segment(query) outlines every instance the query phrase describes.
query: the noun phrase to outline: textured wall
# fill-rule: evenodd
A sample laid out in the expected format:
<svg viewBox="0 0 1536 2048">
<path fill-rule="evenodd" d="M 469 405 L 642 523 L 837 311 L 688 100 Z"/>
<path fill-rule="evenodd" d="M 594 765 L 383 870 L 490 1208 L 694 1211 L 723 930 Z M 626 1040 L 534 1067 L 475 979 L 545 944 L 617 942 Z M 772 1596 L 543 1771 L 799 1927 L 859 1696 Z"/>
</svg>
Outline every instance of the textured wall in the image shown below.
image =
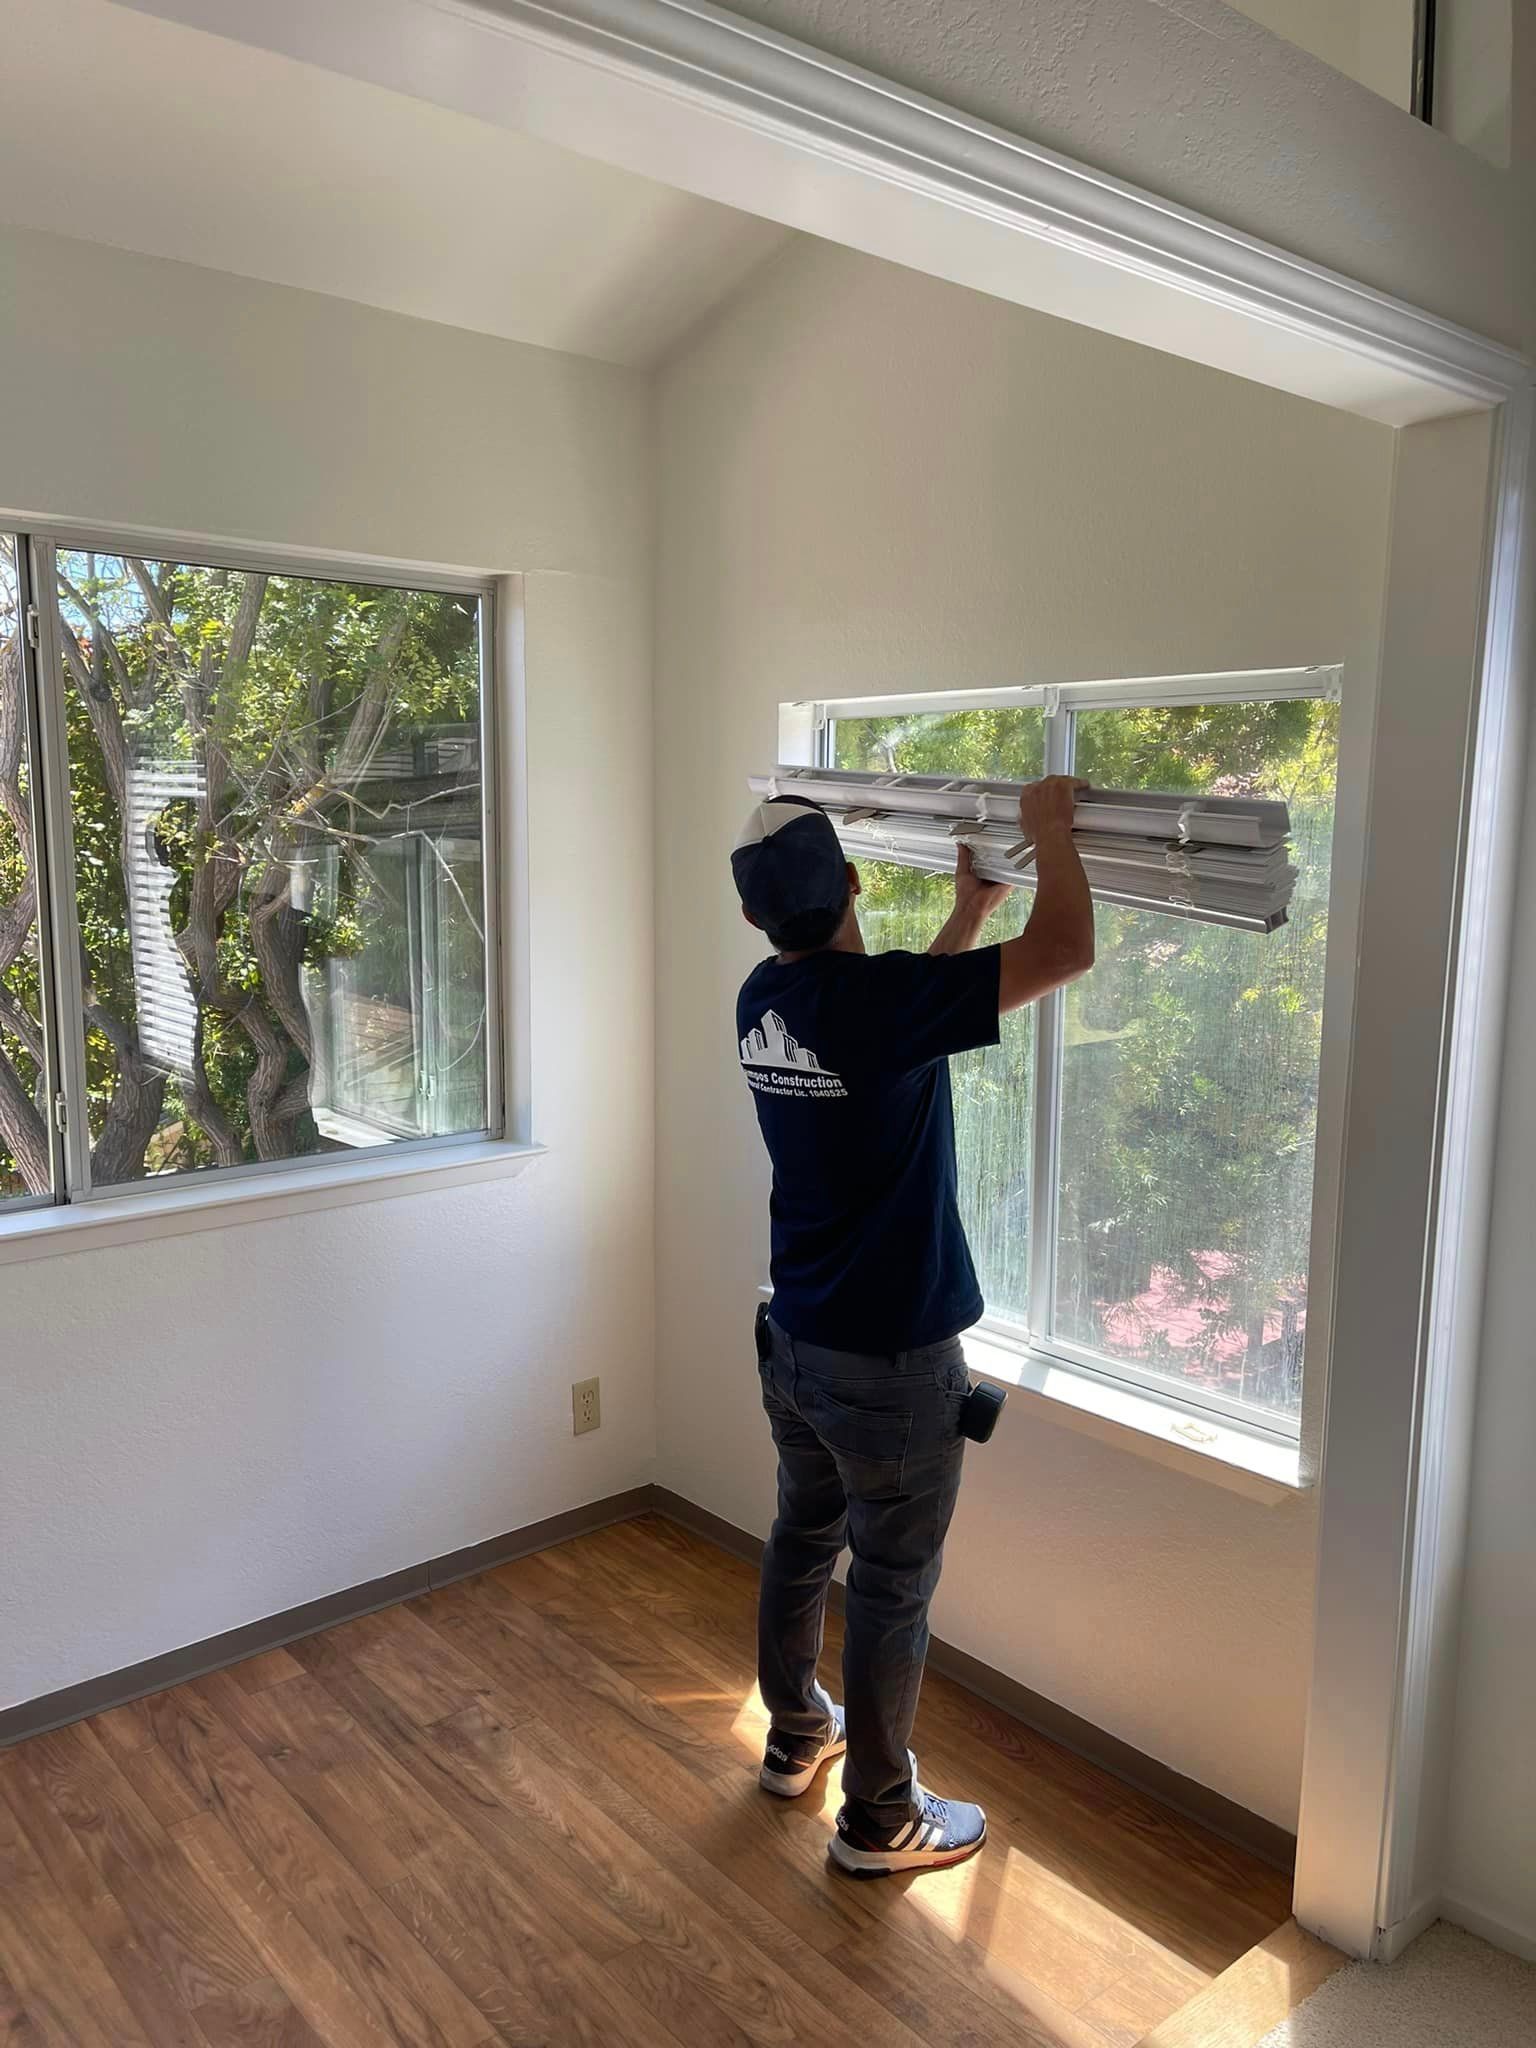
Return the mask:
<svg viewBox="0 0 1536 2048">
<path fill-rule="evenodd" d="M 650 1478 L 653 1454 L 649 580 L 645 386 L 633 373 L 79 242 L 0 235 L 0 487 L 11 507 L 501 570 L 526 569 L 535 1133 L 550 1149 L 518 1178 L 5 1267 L 0 1333 L 0 1707 L 123 1665 Z M 624 863 L 600 861 L 591 835 L 572 835 L 558 771 L 575 761 L 601 781 Z M 604 1429 L 570 1437 L 569 1381 L 603 1376 Z"/>
<path fill-rule="evenodd" d="M 1388 431 L 860 257 L 809 242 L 781 257 L 670 369 L 659 385 L 658 776 L 658 1380 L 662 1479 L 693 1500 L 761 1531 L 771 1515 L 772 1456 L 750 1366 L 748 1322 L 766 1263 L 766 1166 L 734 1057 L 733 992 L 757 951 L 734 906 L 724 861 L 752 772 L 772 757 L 781 698 L 846 691 L 939 688 L 1343 659 L 1351 677 L 1350 717 L 1369 727 L 1392 442 Z M 941 1633 L 1076 1712 L 1278 1822 L 1294 1823 L 1309 1653 L 1314 1525 L 1308 1497 L 1268 1507 L 1090 1438 L 1019 1403 L 991 1445 L 973 1455 L 935 1618 Z"/>
<path fill-rule="evenodd" d="M 1536 136 L 1529 112 L 1515 134 L 1517 175 L 1510 177 L 1217 0 L 980 0 L 737 0 L 736 11 L 1288 250 L 1506 341 L 1531 340 L 1536 324 L 1536 253 L 1531 198 L 1536 189 Z M 1536 26 L 1526 25 L 1517 52 L 1517 107 L 1536 105 Z"/>
</svg>

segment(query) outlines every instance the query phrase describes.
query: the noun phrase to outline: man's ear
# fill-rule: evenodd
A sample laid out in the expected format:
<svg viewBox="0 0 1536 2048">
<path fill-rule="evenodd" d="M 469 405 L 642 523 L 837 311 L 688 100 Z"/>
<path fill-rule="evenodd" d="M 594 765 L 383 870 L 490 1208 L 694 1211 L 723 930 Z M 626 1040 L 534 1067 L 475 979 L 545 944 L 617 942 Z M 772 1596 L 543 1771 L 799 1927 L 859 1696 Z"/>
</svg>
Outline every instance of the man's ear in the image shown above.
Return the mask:
<svg viewBox="0 0 1536 2048">
<path fill-rule="evenodd" d="M 851 861 L 845 865 L 851 895 L 855 897 L 862 893 L 860 877 L 857 868 Z"/>
<path fill-rule="evenodd" d="M 758 920 L 751 916 L 744 903 L 741 907 L 741 913 L 745 921 L 755 929 L 759 930 L 763 929 Z"/>
</svg>

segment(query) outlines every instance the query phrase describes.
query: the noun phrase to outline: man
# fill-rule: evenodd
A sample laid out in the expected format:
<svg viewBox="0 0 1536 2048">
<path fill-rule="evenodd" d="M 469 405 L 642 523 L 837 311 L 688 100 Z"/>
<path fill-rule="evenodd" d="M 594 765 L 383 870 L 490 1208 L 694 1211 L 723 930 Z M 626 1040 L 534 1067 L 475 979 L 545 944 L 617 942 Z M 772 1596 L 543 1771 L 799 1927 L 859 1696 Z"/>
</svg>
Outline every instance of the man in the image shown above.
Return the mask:
<svg viewBox="0 0 1536 2048">
<path fill-rule="evenodd" d="M 984 1309 L 960 1219 L 948 1056 L 998 1042 L 999 1018 L 1085 973 L 1093 961 L 1093 905 L 1071 834 L 1076 783 L 1052 776 L 1023 790 L 1020 829 L 1035 844 L 1035 903 L 1023 933 L 999 945 L 974 949 L 988 915 L 1009 892 L 974 875 L 968 848 L 958 850 L 954 910 L 927 954 L 866 954 L 854 905 L 861 886 L 824 811 L 800 798 L 777 797 L 755 808 L 731 858 L 744 913 L 777 950 L 746 979 L 736 1010 L 741 1060 L 772 1162 L 772 1304 L 758 1312 L 758 1349 L 763 1398 L 779 1453 L 778 1514 L 764 1554 L 759 1616 L 759 1687 L 772 1720 L 760 1782 L 783 1797 L 806 1791 L 822 1762 L 845 1751 L 843 1799 L 830 1854 L 845 1871 L 868 1876 L 953 1864 L 982 1846 L 986 1819 L 978 1805 L 934 1798 L 920 1784 L 908 1745 L 928 1642 L 927 1614 L 959 1485 L 968 1379 L 959 1335 Z M 817 1681 L 828 1586 L 844 1541 L 849 1545 L 843 1707 Z"/>
</svg>

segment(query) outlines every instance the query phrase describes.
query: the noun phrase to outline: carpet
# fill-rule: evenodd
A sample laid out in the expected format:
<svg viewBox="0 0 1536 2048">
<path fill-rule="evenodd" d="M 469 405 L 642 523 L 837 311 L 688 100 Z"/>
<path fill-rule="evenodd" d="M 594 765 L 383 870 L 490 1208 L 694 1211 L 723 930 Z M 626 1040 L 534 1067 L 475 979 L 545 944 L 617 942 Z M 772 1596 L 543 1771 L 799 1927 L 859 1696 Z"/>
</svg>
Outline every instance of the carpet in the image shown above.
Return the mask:
<svg viewBox="0 0 1536 2048">
<path fill-rule="evenodd" d="M 1524 1962 L 1442 1922 L 1424 1934 L 1391 1966 L 1358 1962 L 1338 1972 L 1257 2044 L 1257 2048 L 1520 2048 L 1536 2042 L 1536 1964 Z"/>
</svg>

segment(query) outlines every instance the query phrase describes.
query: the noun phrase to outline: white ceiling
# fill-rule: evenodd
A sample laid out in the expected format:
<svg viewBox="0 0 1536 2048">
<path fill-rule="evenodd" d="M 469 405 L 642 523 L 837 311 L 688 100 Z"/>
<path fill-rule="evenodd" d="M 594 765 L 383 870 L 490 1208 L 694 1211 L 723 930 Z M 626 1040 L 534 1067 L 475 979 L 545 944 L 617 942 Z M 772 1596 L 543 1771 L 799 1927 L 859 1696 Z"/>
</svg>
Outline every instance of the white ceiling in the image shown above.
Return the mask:
<svg viewBox="0 0 1536 2048">
<path fill-rule="evenodd" d="M 651 365 L 788 238 L 788 229 L 439 106 L 98 0 L 0 0 L 0 219 L 313 290 L 479 331 L 623 363 Z"/>
</svg>

